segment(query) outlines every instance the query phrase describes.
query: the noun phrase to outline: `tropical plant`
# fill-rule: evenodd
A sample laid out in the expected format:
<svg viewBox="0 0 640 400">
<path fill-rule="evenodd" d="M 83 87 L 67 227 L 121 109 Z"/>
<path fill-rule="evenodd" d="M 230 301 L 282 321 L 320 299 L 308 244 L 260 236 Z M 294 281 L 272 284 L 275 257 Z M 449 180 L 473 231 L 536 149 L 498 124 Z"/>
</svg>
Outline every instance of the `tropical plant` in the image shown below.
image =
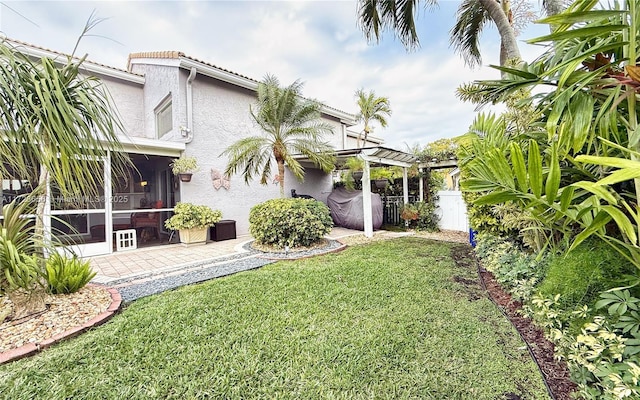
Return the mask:
<svg viewBox="0 0 640 400">
<path fill-rule="evenodd" d="M 175 175 L 187 173 L 193 173 L 198 169 L 198 165 L 197 160 L 195 157 L 182 156 L 173 160 L 170 165 L 173 173 Z"/>
<path fill-rule="evenodd" d="M 91 270 L 90 261 L 83 261 L 76 256 L 68 257 L 61 255 L 58 253 L 53 253 L 48 259 L 46 263 L 46 279 L 49 292 L 53 294 L 66 294 L 75 293 L 86 285 L 97 274 Z"/>
<path fill-rule="evenodd" d="M 401 208 L 400 215 L 402 219 L 404 219 L 407 224 L 418 219 L 419 215 L 419 213 L 418 206 L 414 203 L 405 203 Z"/>
<path fill-rule="evenodd" d="M 370 178 L 373 180 L 391 180 L 394 176 L 394 175 L 393 171 L 388 168 L 382 167 L 378 167 L 376 168 L 372 168 L 370 171 Z"/>
<path fill-rule="evenodd" d="M 499 68 L 509 74 L 509 80 L 481 82 L 476 91 L 487 102 L 501 100 L 514 91 L 544 85 L 557 90 L 539 95 L 538 109 L 542 112 L 547 140 L 533 139 L 510 143 L 508 148 L 488 150 L 485 155 L 469 162 L 471 178 L 462 183 L 466 190 L 486 193 L 475 204 L 492 204 L 514 201 L 533 213 L 549 231 L 573 237 L 571 250 L 590 236 L 597 236 L 617 250 L 640 269 L 640 247 L 638 243 L 638 229 L 640 218 L 635 204 L 640 190 L 640 143 L 636 106 L 636 88 L 640 86 L 639 67 L 627 61 L 637 59 L 640 8 L 634 0 L 624 1 L 622 9 L 598 9 L 600 3 L 596 1 L 576 1 L 567 11 L 542 21 L 556 26 L 554 33 L 531 41 L 537 43 L 551 43 L 549 50 L 531 65 L 520 68 Z"/>
<path fill-rule="evenodd" d="M 344 165 L 347 168 L 351 171 L 362 171 L 364 168 L 364 161 L 362 158 L 355 156 L 346 159 Z"/>
<path fill-rule="evenodd" d="M 38 252 L 42 245 L 42 238 L 34 233 L 33 226 L 33 220 L 22 216 L 34 213 L 38 192 L 25 196 L 21 196 L 2 207 L 2 219 L 0 219 L 0 291 L 9 292 L 18 288 L 30 290 L 39 283 L 38 279 L 42 274 L 43 268 L 41 263 L 34 264 L 25 259 Z"/>
<path fill-rule="evenodd" d="M 222 215 L 221 211 L 212 209 L 205 205 L 195 205 L 190 203 L 178 202 L 174 208 L 174 215 L 165 221 L 165 227 L 169 229 L 176 230 L 198 228 L 206 228 L 214 225 L 222 219 Z"/>
<path fill-rule="evenodd" d="M 280 186 L 280 194 L 284 199 L 285 171 L 285 164 L 295 177 L 301 181 L 304 179 L 304 169 L 295 156 L 300 154 L 305 156 L 314 164 L 325 172 L 331 171 L 334 167 L 334 150 L 329 143 L 322 141 L 322 136 L 332 132 L 332 126 L 320 120 L 322 104 L 316 101 L 304 99 L 301 94 L 302 83 L 297 81 L 286 87 L 281 87 L 277 78 L 268 74 L 257 86 L 257 109 L 250 108 L 251 116 L 263 132 L 264 136 L 254 136 L 241 139 L 230 146 L 221 154 L 229 157 L 225 173 L 229 175 L 241 171 L 247 184 L 255 176 L 260 176 L 260 184 L 267 185 L 272 171 L 272 164 L 274 160 L 277 168 L 277 180 Z"/>
<path fill-rule="evenodd" d="M 386 97 L 376 97 L 373 90 L 366 92 L 362 89 L 358 89 L 355 93 L 359 110 L 356 116 L 356 121 L 364 123 L 363 130 L 359 133 L 357 141 L 357 147 L 361 148 L 360 141 L 364 132 L 363 145 L 367 142 L 367 138 L 373 129 L 370 125 L 370 122 L 377 121 L 383 129 L 388 125 L 387 118 L 391 116 L 390 100 Z"/>
<path fill-rule="evenodd" d="M 40 251 L 43 247 L 42 237 L 34 233 L 34 220 L 23 216 L 33 214 L 39 191 L 37 190 L 27 196 L 20 196 L 9 203 L 4 205 L 2 209 L 2 219 L 0 219 L 0 293 L 7 293 L 14 306 L 13 317 L 18 318 L 25 316 L 33 312 L 44 309 L 44 300 L 40 293 L 42 288 L 42 279 L 44 272 L 44 263 Z"/>
<path fill-rule="evenodd" d="M 278 248 L 308 246 L 320 240 L 331 231 L 333 224 L 329 209 L 324 203 L 312 199 L 292 198 L 285 199 L 273 199 L 257 205 L 252 208 L 249 215 L 250 231 L 257 243 L 274 246 Z"/>
<path fill-rule="evenodd" d="M 532 19 L 533 15 L 527 8 L 516 1 L 513 8 L 511 1 L 479 0 L 463 0 L 458 9 L 456 25 L 451 30 L 451 44 L 463 57 L 470 66 L 481 65 L 479 46 L 479 38 L 486 25 L 490 22 L 494 23 L 501 37 L 501 65 L 505 65 L 508 60 L 520 60 L 520 54 L 516 39 L 517 30 L 524 24 Z M 416 12 L 420 1 L 416 0 L 407 1 L 403 0 L 360 0 L 358 7 L 359 23 L 368 40 L 375 38 L 379 40 L 383 30 L 387 28 L 391 29 L 404 45 L 410 50 L 420 45 L 416 27 Z M 567 2 L 566 0 L 547 0 L 542 2 L 547 15 L 554 15 L 561 11 Z M 425 7 L 437 6 L 437 0 L 424 0 Z M 520 13 L 513 14 L 516 10 L 524 10 Z"/>
<path fill-rule="evenodd" d="M 131 164 L 121 150 L 118 133 L 124 130 L 107 91 L 98 78 L 81 72 L 86 56 L 79 59 L 69 56 L 60 68 L 57 61 L 47 57 L 34 60 L 14 47 L 7 39 L 1 39 L 0 44 L 0 122 L 4 139 L 0 141 L 0 153 L 4 155 L 0 170 L 2 176 L 38 177 L 37 181 L 41 187 L 53 182 L 62 196 L 73 197 L 81 192 L 83 196 L 98 195 L 103 178 L 102 162 L 110 157 L 113 175 L 125 175 L 125 166 Z M 36 231 L 42 237 L 46 199 L 50 191 L 43 191 L 37 208 Z M 100 21 L 94 20 L 92 15 L 76 45 L 88 31 Z"/>
</svg>

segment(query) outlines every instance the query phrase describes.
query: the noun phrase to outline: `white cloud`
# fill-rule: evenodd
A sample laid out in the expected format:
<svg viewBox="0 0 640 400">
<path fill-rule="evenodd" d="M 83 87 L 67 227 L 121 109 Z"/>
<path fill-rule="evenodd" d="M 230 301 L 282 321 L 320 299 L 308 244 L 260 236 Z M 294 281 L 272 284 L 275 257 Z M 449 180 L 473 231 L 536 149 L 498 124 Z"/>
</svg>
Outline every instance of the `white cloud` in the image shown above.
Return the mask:
<svg viewBox="0 0 640 400">
<path fill-rule="evenodd" d="M 89 15 L 95 9 L 98 17 L 110 18 L 97 26 L 81 44 L 79 53 L 88 53 L 91 60 L 121 68 L 125 67 L 128 54 L 132 52 L 160 50 L 181 50 L 189 55 L 259 80 L 267 73 L 275 74 L 284 85 L 301 78 L 305 83 L 304 94 L 347 112 L 356 113 L 354 93 L 359 87 L 390 98 L 393 111 L 389 127 L 384 130 L 378 129 L 375 134 L 384 138 L 391 147 L 404 148 L 404 144 L 425 143 L 444 137 L 452 137 L 465 132 L 475 115 L 473 105 L 463 103 L 455 97 L 455 90 L 461 83 L 479 79 L 497 77 L 497 72 L 484 68 L 473 71 L 465 67 L 463 61 L 448 46 L 448 31 L 453 23 L 453 12 L 457 3 L 441 2 L 440 10 L 422 13 L 419 23 L 422 48 L 409 54 L 389 32 L 379 44 L 368 44 L 357 24 L 356 1 L 327 1 L 281 2 L 247 1 L 237 2 L 215 1 L 174 2 L 155 1 L 10 2 L 11 7 L 39 25 L 35 26 L 4 6 L 0 6 L 0 30 L 10 37 L 63 52 L 70 52 Z M 496 63 L 497 55 L 495 33 L 487 32 L 483 37 L 482 48 L 485 64 Z M 526 59 L 535 52 L 522 44 L 521 49 Z"/>
</svg>

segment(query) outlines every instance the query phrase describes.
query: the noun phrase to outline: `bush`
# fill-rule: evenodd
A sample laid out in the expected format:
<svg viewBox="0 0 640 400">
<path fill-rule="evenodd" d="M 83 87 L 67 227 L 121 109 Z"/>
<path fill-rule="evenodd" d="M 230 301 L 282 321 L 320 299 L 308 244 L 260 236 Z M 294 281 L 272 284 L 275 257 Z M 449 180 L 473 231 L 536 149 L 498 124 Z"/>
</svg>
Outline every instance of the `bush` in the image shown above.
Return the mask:
<svg viewBox="0 0 640 400">
<path fill-rule="evenodd" d="M 550 297 L 556 294 L 561 294 L 560 305 L 562 309 L 572 309 L 583 304 L 591 305 L 601 292 L 619 286 L 623 286 L 622 278 L 625 274 L 629 275 L 633 274 L 633 267 L 613 249 L 605 243 L 596 239 L 592 239 L 583 243 L 571 252 L 553 257 L 546 275 L 540 285 L 538 290 L 546 297 Z"/>
<path fill-rule="evenodd" d="M 42 259 L 36 255 L 42 242 L 34 232 L 32 220 L 21 216 L 35 212 L 32 198 L 19 197 L 19 198 L 3 206 L 2 211 L 3 217 L 0 221 L 0 292 L 10 292 L 17 289 L 31 291 L 41 289 L 41 278 L 43 274 L 43 264 Z"/>
<path fill-rule="evenodd" d="M 189 203 L 177 203 L 174 209 L 174 215 L 165 221 L 165 227 L 174 230 L 198 228 L 206 228 L 214 225 L 221 220 L 222 216 L 221 211 L 212 209 L 205 205 L 196 205 Z"/>
<path fill-rule="evenodd" d="M 329 209 L 326 205 L 321 202 L 312 199 L 288 198 L 286 199 L 273 199 L 257 205 L 252 208 L 249 215 L 250 231 L 257 243 L 283 248 L 287 246 L 291 247 L 308 246 L 319 240 L 325 235 L 329 233 L 333 224 Z"/>
<path fill-rule="evenodd" d="M 89 261 L 82 261 L 74 255 L 72 259 L 55 253 L 47 260 L 46 269 L 46 277 L 49 292 L 55 294 L 67 294 L 76 292 L 86 285 L 96 274 L 91 270 Z"/>
<path fill-rule="evenodd" d="M 495 236 L 486 232 L 478 234 L 475 251 L 485 269 L 493 273 L 497 281 L 518 300 L 525 301 L 530 299 L 536 286 L 543 278 L 548 267 L 548 257 L 544 254 L 538 255 L 524 251 L 517 242 L 510 239 Z"/>
</svg>

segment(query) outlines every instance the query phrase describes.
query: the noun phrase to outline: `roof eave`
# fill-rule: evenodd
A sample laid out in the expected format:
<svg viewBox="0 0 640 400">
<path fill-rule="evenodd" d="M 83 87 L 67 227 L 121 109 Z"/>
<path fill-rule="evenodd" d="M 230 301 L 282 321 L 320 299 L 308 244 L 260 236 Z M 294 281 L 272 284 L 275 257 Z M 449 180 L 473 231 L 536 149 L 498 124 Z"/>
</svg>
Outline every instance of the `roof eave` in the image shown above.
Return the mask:
<svg viewBox="0 0 640 400">
<path fill-rule="evenodd" d="M 111 77 L 118 79 L 123 80 L 142 85 L 145 83 L 145 78 L 139 75 L 133 74 L 129 72 L 94 63 L 88 60 L 82 63 L 80 69 L 87 72 Z M 53 59 L 56 63 L 66 63 L 69 56 L 29 46 L 23 43 L 15 42 L 9 40 L 9 42 L 15 44 L 20 52 L 29 56 L 40 59 L 44 57 Z M 60 60 L 64 57 L 64 61 Z"/>
<path fill-rule="evenodd" d="M 204 64 L 186 57 L 180 57 L 179 66 L 186 69 L 196 68 L 197 71 L 202 74 L 231 84 L 240 87 L 254 91 L 256 91 L 259 83 L 258 81 L 248 78 Z M 342 123 L 349 126 L 352 126 L 356 124 L 355 115 L 351 114 L 323 105 L 322 109 L 322 113 L 336 118 Z"/>
</svg>

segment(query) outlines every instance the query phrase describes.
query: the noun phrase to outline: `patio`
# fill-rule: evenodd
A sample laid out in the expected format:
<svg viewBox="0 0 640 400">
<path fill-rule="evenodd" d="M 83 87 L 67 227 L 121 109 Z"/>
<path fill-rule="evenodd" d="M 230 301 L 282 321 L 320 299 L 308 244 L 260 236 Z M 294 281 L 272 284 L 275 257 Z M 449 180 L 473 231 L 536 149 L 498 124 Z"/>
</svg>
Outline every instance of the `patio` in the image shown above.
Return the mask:
<svg viewBox="0 0 640 400">
<path fill-rule="evenodd" d="M 229 258 L 242 258 L 242 254 L 248 252 L 241 247 L 254 239 L 249 235 L 244 235 L 234 239 L 216 242 L 209 242 L 205 245 L 186 247 L 180 244 L 169 244 L 118 252 L 109 255 L 90 257 L 92 269 L 98 273 L 92 282 L 112 286 L 135 280 L 146 279 L 154 275 L 175 273 L 205 264 L 210 264 L 223 261 Z M 338 227 L 334 227 L 327 238 L 334 240 L 344 237 L 362 234 L 362 232 Z M 255 256 L 247 254 L 247 258 Z"/>
</svg>

